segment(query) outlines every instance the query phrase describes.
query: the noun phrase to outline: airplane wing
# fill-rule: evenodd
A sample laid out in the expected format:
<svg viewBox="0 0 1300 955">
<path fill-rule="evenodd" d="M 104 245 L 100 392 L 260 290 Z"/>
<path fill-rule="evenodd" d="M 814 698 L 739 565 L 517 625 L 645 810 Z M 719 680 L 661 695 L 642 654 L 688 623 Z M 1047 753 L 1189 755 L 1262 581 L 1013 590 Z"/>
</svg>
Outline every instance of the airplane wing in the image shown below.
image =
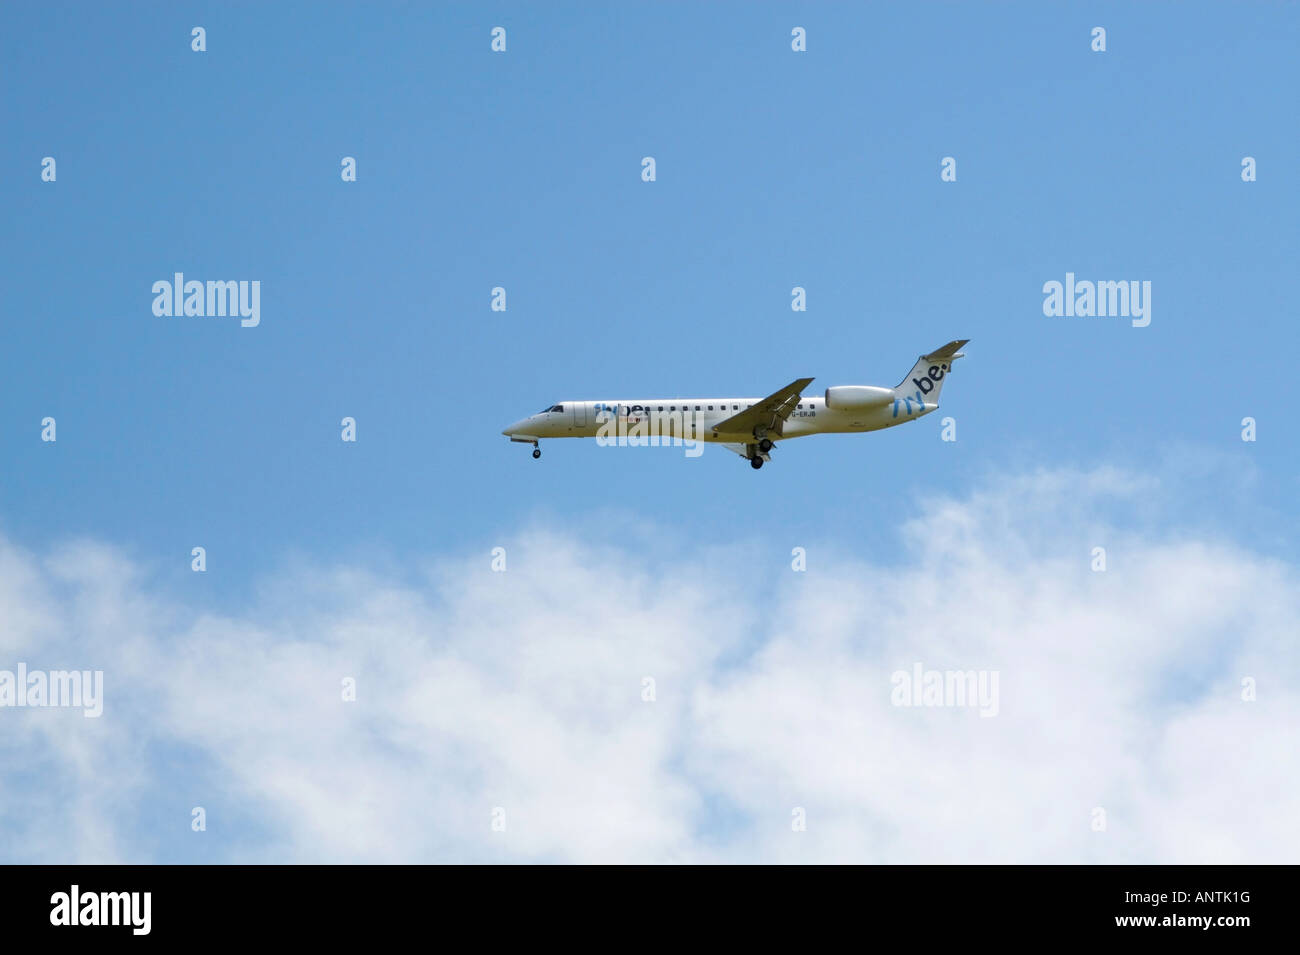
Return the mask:
<svg viewBox="0 0 1300 955">
<path fill-rule="evenodd" d="M 801 378 L 735 415 L 712 427 L 714 434 L 731 434 L 752 436 L 756 428 L 761 427 L 776 435 L 783 433 L 783 425 L 799 402 L 802 390 L 812 382 L 814 378 Z"/>
</svg>

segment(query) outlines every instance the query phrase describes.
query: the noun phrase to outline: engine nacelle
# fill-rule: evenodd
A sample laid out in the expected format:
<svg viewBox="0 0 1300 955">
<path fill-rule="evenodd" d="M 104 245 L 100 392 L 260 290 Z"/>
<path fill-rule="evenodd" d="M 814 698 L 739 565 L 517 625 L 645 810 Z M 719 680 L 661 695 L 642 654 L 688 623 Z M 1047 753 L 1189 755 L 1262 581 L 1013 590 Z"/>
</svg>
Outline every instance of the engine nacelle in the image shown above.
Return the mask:
<svg viewBox="0 0 1300 955">
<path fill-rule="evenodd" d="M 896 398 L 893 389 L 875 386 L 835 386 L 826 389 L 825 398 L 827 407 L 833 410 L 845 410 L 852 411 L 872 409 L 890 404 Z"/>
</svg>

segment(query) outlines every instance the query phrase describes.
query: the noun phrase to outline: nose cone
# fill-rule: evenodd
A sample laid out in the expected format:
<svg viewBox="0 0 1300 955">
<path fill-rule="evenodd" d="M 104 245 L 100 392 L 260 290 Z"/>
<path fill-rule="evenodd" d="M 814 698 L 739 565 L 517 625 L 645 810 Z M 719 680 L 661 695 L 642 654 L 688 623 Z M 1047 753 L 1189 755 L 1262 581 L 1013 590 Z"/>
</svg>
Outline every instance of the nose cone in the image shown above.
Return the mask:
<svg viewBox="0 0 1300 955">
<path fill-rule="evenodd" d="M 522 432 L 527 419 L 522 419 L 510 425 L 502 431 L 502 434 L 506 436 L 511 437 Z"/>
</svg>

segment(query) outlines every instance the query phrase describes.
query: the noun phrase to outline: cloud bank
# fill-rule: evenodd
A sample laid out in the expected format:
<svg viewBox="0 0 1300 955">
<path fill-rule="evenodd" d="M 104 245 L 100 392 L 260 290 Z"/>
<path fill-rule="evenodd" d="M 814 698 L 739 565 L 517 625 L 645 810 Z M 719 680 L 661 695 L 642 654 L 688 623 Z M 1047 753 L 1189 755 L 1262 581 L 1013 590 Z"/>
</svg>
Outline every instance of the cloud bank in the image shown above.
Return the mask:
<svg viewBox="0 0 1300 955">
<path fill-rule="evenodd" d="M 1300 814 L 1296 813 L 1300 580 L 1294 568 L 1232 542 L 1182 530 L 1116 530 L 1114 514 L 1160 492 L 1149 478 L 1106 469 L 1005 476 L 963 498 L 932 501 L 903 523 L 892 554 L 853 554 L 792 540 L 758 573 L 744 550 L 686 546 L 665 557 L 619 535 L 534 529 L 413 572 L 348 567 L 296 569 L 264 582 L 256 604 L 218 614 L 191 609 L 110 545 L 85 541 L 36 555 L 0 538 L 0 666 L 103 669 L 104 715 L 94 720 L 68 709 L 0 708 L 0 857 L 13 862 L 470 862 L 1292 862 L 1300 856 Z M 997 715 L 969 706 L 895 706 L 896 673 L 923 669 L 997 672 Z M 807 571 L 790 569 L 792 547 L 806 548 Z M 505 547 L 506 571 L 492 570 L 491 546 Z M 206 810 L 206 831 L 191 831 L 194 806 Z M 1093 570 L 1096 546 L 1106 548 L 1106 571 Z M 356 700 L 344 701 L 343 680 L 355 680 Z"/>
</svg>

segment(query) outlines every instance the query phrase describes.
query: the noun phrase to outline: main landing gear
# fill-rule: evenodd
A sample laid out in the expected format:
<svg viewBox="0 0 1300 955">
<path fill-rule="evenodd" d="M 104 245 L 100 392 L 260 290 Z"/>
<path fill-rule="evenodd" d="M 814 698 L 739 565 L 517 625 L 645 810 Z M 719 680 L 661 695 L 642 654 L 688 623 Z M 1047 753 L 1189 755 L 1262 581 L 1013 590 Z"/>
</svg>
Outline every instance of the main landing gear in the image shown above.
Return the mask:
<svg viewBox="0 0 1300 955">
<path fill-rule="evenodd" d="M 766 428 L 756 428 L 754 434 L 755 441 L 746 446 L 747 456 L 753 469 L 757 470 L 761 468 L 767 455 L 774 448 L 774 442 L 766 435 Z"/>
<path fill-rule="evenodd" d="M 755 470 L 761 469 L 768 453 L 775 445 L 770 439 L 763 437 L 745 447 L 751 467 Z"/>
</svg>

